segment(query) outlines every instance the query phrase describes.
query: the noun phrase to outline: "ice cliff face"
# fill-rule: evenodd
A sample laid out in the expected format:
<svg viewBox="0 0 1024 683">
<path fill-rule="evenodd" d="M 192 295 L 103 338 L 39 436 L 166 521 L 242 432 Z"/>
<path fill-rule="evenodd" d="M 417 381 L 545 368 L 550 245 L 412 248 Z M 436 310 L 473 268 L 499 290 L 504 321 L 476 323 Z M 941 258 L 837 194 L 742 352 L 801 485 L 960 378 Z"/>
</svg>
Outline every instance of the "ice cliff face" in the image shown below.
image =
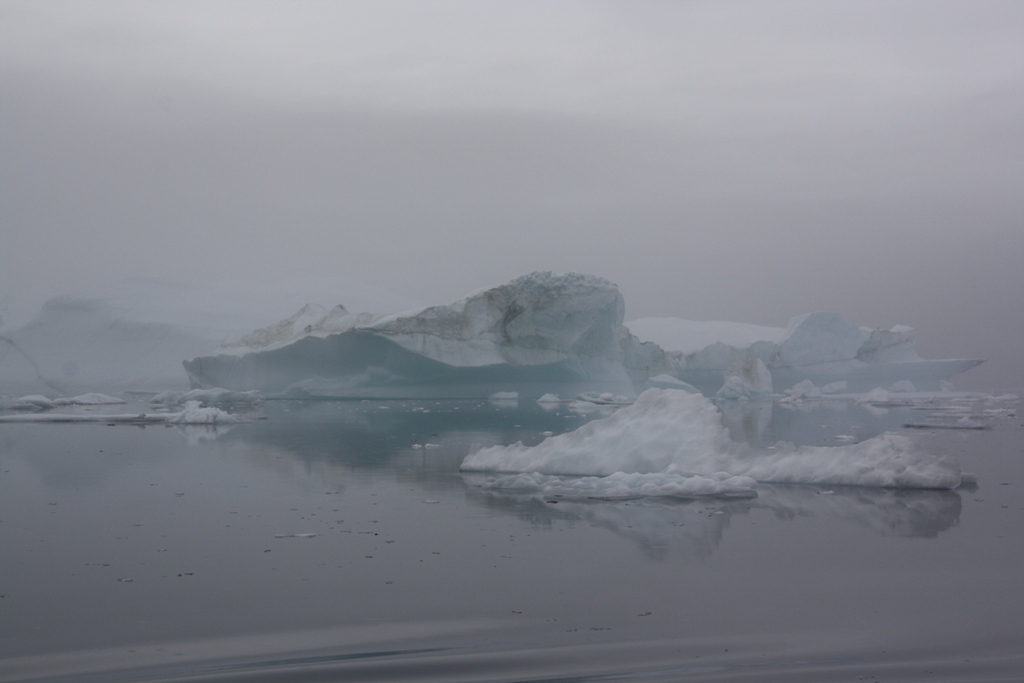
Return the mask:
<svg viewBox="0 0 1024 683">
<path fill-rule="evenodd" d="M 624 301 L 616 285 L 591 275 L 543 273 L 527 275 L 445 306 L 435 306 L 376 319 L 364 314 L 353 316 L 340 307 L 330 314 L 308 306 L 290 318 L 250 334 L 221 354 L 184 362 L 193 386 L 259 390 L 272 395 L 342 397 L 486 397 L 497 391 L 518 391 L 522 397 L 536 397 L 548 392 L 611 391 L 635 395 L 634 386 L 653 375 L 677 370 L 677 363 L 656 344 L 639 342 L 623 325 Z"/>
</svg>

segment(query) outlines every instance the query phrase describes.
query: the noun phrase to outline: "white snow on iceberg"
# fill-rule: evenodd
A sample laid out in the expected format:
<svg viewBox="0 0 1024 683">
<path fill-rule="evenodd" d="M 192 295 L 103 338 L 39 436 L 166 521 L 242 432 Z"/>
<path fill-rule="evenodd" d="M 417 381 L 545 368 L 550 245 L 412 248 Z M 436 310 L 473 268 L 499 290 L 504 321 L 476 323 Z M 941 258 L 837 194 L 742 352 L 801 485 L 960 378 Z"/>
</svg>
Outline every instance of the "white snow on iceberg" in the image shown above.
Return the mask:
<svg viewBox="0 0 1024 683">
<path fill-rule="evenodd" d="M 955 462 L 918 450 L 909 437 L 887 433 L 857 444 L 829 447 L 798 447 L 782 444 L 773 450 L 761 450 L 731 441 L 714 402 L 702 396 L 677 390 L 648 389 L 631 406 L 623 407 L 609 417 L 589 423 L 572 432 L 551 437 L 532 448 L 519 444 L 484 448 L 465 458 L 461 470 L 473 471 L 602 477 L 623 473 L 718 477 L 725 473 L 767 483 L 779 483 L 949 489 L 960 485 L 961 471 Z"/>
</svg>

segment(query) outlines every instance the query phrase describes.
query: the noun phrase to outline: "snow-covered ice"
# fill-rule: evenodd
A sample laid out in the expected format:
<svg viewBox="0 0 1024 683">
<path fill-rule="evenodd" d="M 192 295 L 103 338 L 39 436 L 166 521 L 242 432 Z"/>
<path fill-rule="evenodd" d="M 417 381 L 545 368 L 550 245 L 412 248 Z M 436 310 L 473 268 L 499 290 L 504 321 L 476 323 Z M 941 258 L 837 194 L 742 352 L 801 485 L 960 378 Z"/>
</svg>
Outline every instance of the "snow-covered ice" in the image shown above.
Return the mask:
<svg viewBox="0 0 1024 683">
<path fill-rule="evenodd" d="M 610 416 L 589 423 L 572 432 L 548 438 L 532 448 L 519 444 L 484 448 L 466 457 L 462 470 L 606 477 L 618 472 L 657 475 L 709 476 L 721 473 L 752 478 L 757 482 L 914 488 L 955 488 L 960 482 L 959 464 L 918 449 L 909 437 L 888 433 L 855 444 L 829 447 L 778 445 L 769 452 L 731 441 L 715 404 L 705 397 L 676 390 L 649 389 L 631 406 L 623 407 Z"/>
</svg>

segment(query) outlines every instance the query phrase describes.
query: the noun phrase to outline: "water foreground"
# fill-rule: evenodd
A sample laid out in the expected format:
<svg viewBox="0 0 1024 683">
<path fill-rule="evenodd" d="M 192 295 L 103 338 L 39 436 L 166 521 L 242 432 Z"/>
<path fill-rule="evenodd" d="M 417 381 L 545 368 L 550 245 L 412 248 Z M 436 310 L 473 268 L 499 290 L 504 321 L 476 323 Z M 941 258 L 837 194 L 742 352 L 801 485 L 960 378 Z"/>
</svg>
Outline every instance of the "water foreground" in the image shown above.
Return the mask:
<svg viewBox="0 0 1024 683">
<path fill-rule="evenodd" d="M 935 453 L 954 456 L 978 478 L 978 487 L 945 491 L 759 485 L 756 498 L 639 499 L 619 500 L 573 499 L 486 489 L 458 467 L 474 445 L 535 444 L 602 415 L 524 401 L 505 405 L 478 401 L 266 402 L 250 422 L 222 427 L 2 424 L 0 428 L 0 675 L 2 681 L 273 680 L 528 681 L 532 680 L 911 681 L 1020 680 L 1024 675 L 1024 609 L 1019 602 L 1024 516 L 1024 427 L 1016 414 L 989 421 L 987 430 L 911 430 Z M 724 420 L 734 438 L 764 446 L 780 439 L 808 445 L 836 444 L 919 423 L 928 413 L 908 407 L 880 408 L 834 401 L 789 407 L 771 403 L 728 404 Z"/>
</svg>

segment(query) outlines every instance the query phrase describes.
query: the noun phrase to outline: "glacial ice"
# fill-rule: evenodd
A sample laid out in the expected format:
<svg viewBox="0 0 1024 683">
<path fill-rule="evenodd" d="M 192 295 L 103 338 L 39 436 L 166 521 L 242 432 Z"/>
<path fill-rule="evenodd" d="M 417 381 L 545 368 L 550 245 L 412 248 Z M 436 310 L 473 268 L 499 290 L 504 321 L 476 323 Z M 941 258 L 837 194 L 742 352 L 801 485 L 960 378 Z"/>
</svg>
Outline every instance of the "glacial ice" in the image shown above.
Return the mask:
<svg viewBox="0 0 1024 683">
<path fill-rule="evenodd" d="M 695 388 L 727 399 L 766 396 L 809 379 L 819 386 L 846 380 L 852 392 L 902 380 L 932 383 L 980 363 L 974 360 L 926 361 L 914 353 L 912 329 L 899 325 L 883 331 L 856 327 L 833 313 L 812 313 L 794 318 L 786 329 L 721 322 L 710 323 L 650 318 L 623 325 L 624 301 L 616 285 L 592 275 L 543 273 L 528 274 L 498 287 L 480 291 L 450 305 L 433 306 L 390 315 L 352 314 L 342 305 L 329 310 L 309 304 L 282 321 L 253 331 L 211 355 L 197 357 L 183 363 L 193 388 L 221 387 L 237 391 L 258 390 L 270 397 L 307 398 L 485 398 L 498 391 L 516 392 L 528 399 L 546 394 L 613 393 L 631 398 L 646 387 Z M 643 342 L 633 332 L 649 338 Z"/>
<path fill-rule="evenodd" d="M 724 369 L 725 382 L 716 395 L 719 399 L 742 399 L 771 397 L 772 393 L 772 376 L 761 359 L 755 357 L 732 363 Z"/>
<path fill-rule="evenodd" d="M 905 380 L 918 386 L 938 389 L 940 381 L 978 365 L 983 361 L 974 359 L 924 360 L 915 353 L 913 329 L 899 324 L 887 330 L 857 327 L 843 320 L 836 313 L 818 312 L 795 317 L 785 329 L 733 323 L 701 323 L 670 318 L 647 318 L 626 324 L 640 339 L 657 343 L 675 358 L 677 366 L 674 376 L 697 387 L 711 396 L 728 380 L 728 368 L 756 358 L 762 361 L 770 373 L 774 391 L 781 391 L 808 379 L 818 386 L 846 382 L 848 391 L 863 392 L 879 385 Z M 739 388 L 734 381 L 727 393 Z"/>
<path fill-rule="evenodd" d="M 501 286 L 479 292 L 450 305 L 429 307 L 378 318 L 340 315 L 338 327 L 326 326 L 316 310 L 305 309 L 287 320 L 246 337 L 248 344 L 222 349 L 218 355 L 195 358 L 184 364 L 194 388 L 221 387 L 237 390 L 259 390 L 268 395 L 302 398 L 333 397 L 386 398 L 486 398 L 496 391 L 512 391 L 533 399 L 554 390 L 570 395 L 591 390 L 629 395 L 650 376 L 675 371 L 675 361 L 655 344 L 639 342 L 623 325 L 624 301 L 615 284 L 591 275 L 532 273 Z"/>
<path fill-rule="evenodd" d="M 608 477 L 617 473 L 650 475 L 720 477 L 722 473 L 766 483 L 776 483 L 946 489 L 958 487 L 962 475 L 958 463 L 919 450 L 909 437 L 888 433 L 854 444 L 828 447 L 777 445 L 773 450 L 761 450 L 731 440 L 716 405 L 706 397 L 677 390 L 648 389 L 630 406 L 624 407 L 608 417 L 585 424 L 575 431 L 550 437 L 533 447 L 518 444 L 485 448 L 467 456 L 461 467 L 462 471 Z M 648 486 L 658 479 L 647 478 L 641 483 Z"/>
</svg>

